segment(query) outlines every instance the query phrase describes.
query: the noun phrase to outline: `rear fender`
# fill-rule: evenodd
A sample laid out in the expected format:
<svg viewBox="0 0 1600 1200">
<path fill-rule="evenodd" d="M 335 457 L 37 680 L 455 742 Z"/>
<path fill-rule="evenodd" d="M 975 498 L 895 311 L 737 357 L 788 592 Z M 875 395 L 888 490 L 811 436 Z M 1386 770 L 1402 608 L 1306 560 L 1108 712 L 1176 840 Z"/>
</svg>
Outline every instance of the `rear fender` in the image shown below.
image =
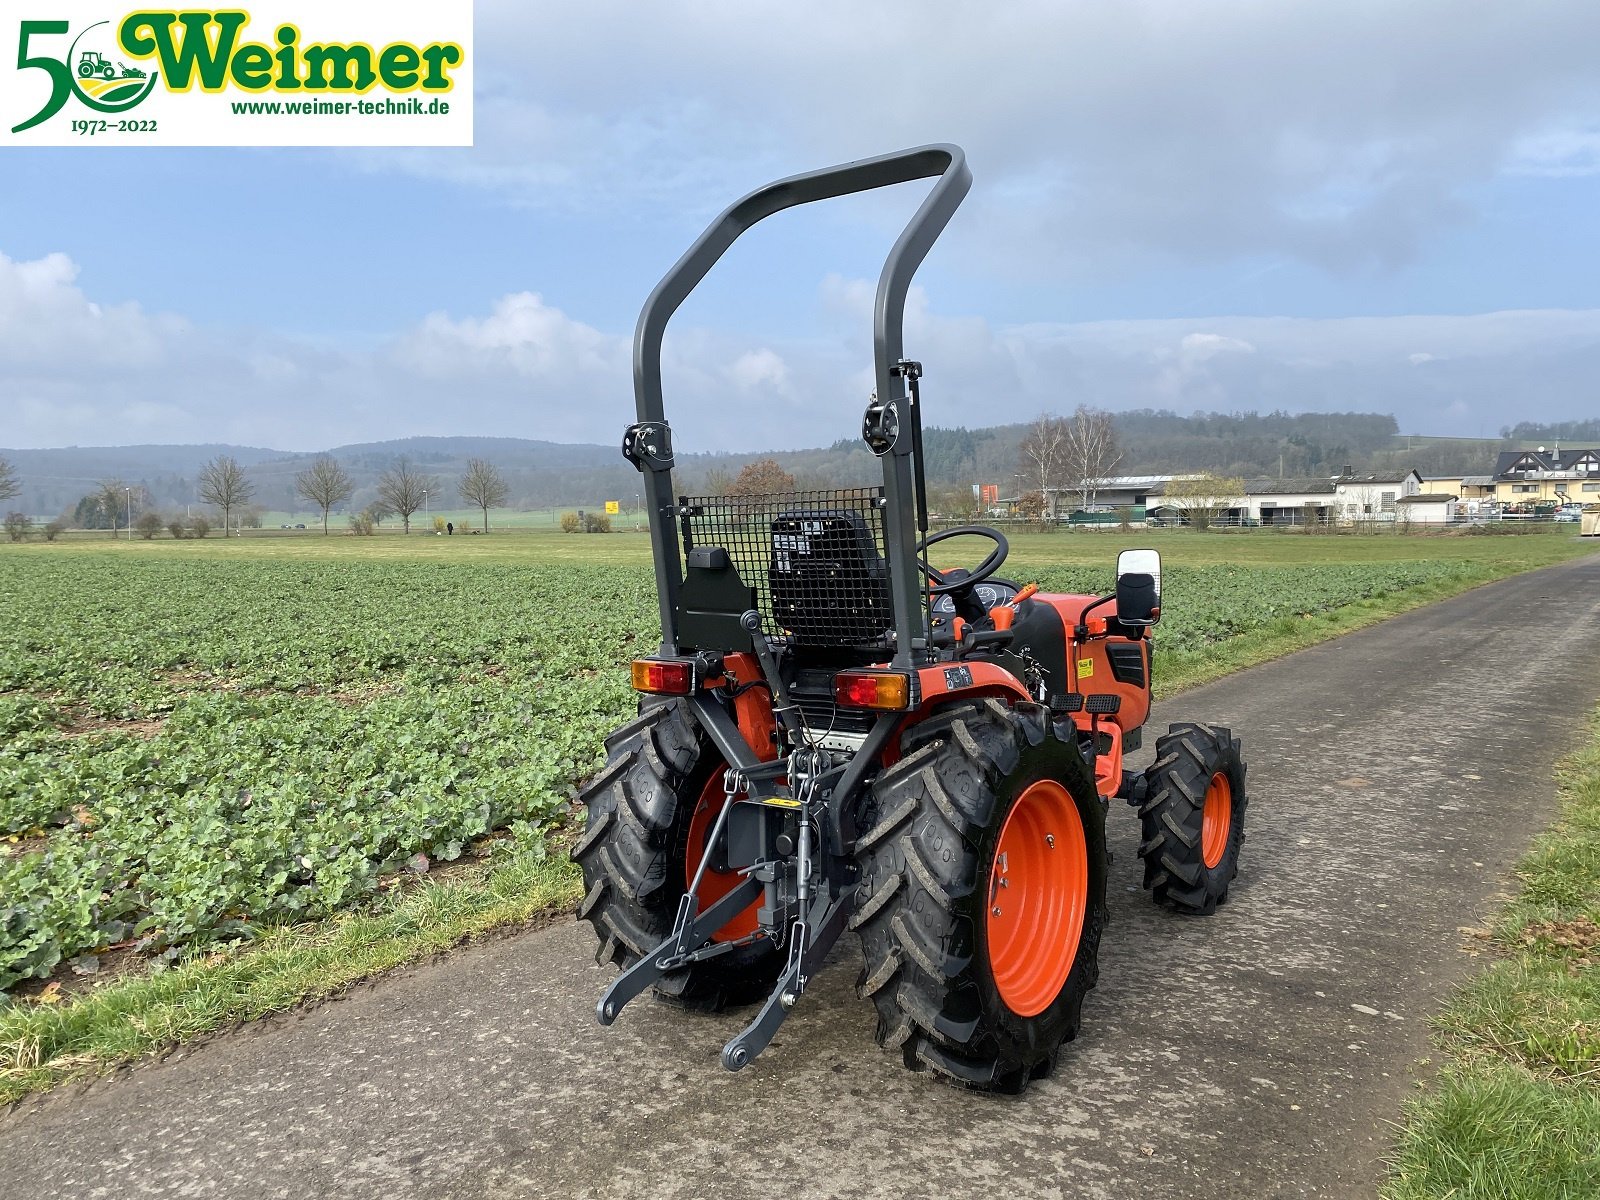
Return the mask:
<svg viewBox="0 0 1600 1200">
<path fill-rule="evenodd" d="M 958 702 L 993 697 L 1008 705 L 1035 700 L 1017 677 L 995 663 L 984 660 L 945 663 L 917 670 L 920 705 L 901 720 L 881 754 L 881 766 L 888 767 L 899 760 L 901 739 L 909 728 L 927 717 L 933 710 Z"/>
<path fill-rule="evenodd" d="M 765 687 L 748 687 L 733 698 L 734 713 L 740 734 L 759 761 L 770 761 L 777 757 L 776 724 L 770 691 Z M 752 654 L 734 653 L 724 656 L 722 676 L 703 685 L 707 688 L 734 686 L 738 687 L 762 682 L 763 676 L 758 662 Z"/>
</svg>

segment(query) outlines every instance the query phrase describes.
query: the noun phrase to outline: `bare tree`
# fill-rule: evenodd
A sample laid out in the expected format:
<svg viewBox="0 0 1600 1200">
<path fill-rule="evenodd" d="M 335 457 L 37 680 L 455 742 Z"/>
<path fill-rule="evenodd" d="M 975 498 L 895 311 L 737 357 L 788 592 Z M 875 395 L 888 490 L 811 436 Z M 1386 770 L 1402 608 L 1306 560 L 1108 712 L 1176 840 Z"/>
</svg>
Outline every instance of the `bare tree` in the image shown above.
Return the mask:
<svg viewBox="0 0 1600 1200">
<path fill-rule="evenodd" d="M 734 484 L 734 477 L 729 471 L 721 467 L 713 467 L 707 473 L 703 487 L 705 494 L 711 496 L 723 496 L 727 494 Z"/>
<path fill-rule="evenodd" d="M 232 510 L 248 501 L 254 495 L 254 486 L 246 476 L 244 468 L 232 457 L 220 454 L 202 467 L 198 479 L 198 494 L 201 500 L 223 509 L 223 537 L 229 536 Z"/>
<path fill-rule="evenodd" d="M 1065 442 L 1063 450 L 1063 471 L 1068 487 L 1079 494 L 1082 508 L 1086 510 L 1092 505 L 1098 490 L 1110 477 L 1122 458 L 1110 414 L 1079 405 L 1072 416 L 1064 422 Z"/>
<path fill-rule="evenodd" d="M 1022 477 L 1025 493 L 1036 493 L 1041 499 L 1039 516 L 1043 516 L 1043 500 L 1051 494 L 1051 489 L 1059 487 L 1062 480 L 1067 435 L 1065 419 L 1047 414 L 1040 414 L 1026 433 L 1019 448 L 1019 472 Z"/>
<path fill-rule="evenodd" d="M 0 458 L 0 502 L 10 499 L 21 492 L 21 484 L 14 467 L 6 458 Z"/>
<path fill-rule="evenodd" d="M 350 500 L 354 489 L 353 482 L 348 474 L 331 455 L 321 454 L 316 457 L 308 468 L 298 473 L 295 478 L 296 493 L 321 509 L 325 537 L 328 536 L 328 519 L 330 508 Z"/>
<path fill-rule="evenodd" d="M 433 478 L 417 471 L 403 456 L 388 470 L 383 473 L 378 482 L 378 495 L 381 503 L 402 518 L 404 530 L 408 535 L 411 515 L 423 506 L 425 496 L 433 487 Z"/>
<path fill-rule="evenodd" d="M 458 485 L 458 491 L 462 498 L 482 510 L 484 533 L 489 532 L 488 513 L 489 508 L 505 504 L 509 494 L 509 488 L 499 471 L 487 461 L 474 458 L 468 460 L 467 468 Z"/>
<path fill-rule="evenodd" d="M 1246 484 L 1242 478 L 1220 476 L 1207 472 L 1189 477 L 1175 478 L 1165 485 L 1163 497 L 1165 503 L 1183 514 L 1194 528 L 1205 529 L 1236 503 L 1244 501 Z"/>
</svg>

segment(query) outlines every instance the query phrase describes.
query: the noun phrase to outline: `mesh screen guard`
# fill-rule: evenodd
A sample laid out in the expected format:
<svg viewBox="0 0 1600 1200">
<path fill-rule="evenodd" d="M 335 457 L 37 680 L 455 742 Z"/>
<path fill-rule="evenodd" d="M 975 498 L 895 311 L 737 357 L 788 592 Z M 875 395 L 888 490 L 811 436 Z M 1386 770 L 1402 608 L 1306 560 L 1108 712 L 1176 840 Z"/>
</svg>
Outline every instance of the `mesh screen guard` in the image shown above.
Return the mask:
<svg viewBox="0 0 1600 1200">
<path fill-rule="evenodd" d="M 893 616 L 883 528 L 884 493 L 882 487 L 791 492 L 756 496 L 681 497 L 678 510 L 684 553 L 698 546 L 720 546 L 726 549 L 744 584 L 755 587 L 767 633 L 787 635 L 797 646 L 885 650 Z"/>
</svg>

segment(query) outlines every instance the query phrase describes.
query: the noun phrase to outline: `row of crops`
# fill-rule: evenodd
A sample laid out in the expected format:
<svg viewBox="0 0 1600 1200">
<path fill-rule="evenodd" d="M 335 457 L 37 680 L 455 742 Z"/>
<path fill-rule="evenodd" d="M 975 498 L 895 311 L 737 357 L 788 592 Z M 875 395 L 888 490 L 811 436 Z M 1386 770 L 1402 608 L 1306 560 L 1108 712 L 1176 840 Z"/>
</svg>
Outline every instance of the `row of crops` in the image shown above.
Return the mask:
<svg viewBox="0 0 1600 1200">
<path fill-rule="evenodd" d="M 646 568 L 505 566 L 368 562 L 198 561 L 28 555 L 0 562 L 0 992 L 116 945 L 170 957 L 185 949 L 248 936 L 265 923 L 315 918 L 360 901 L 419 854 L 448 862 L 485 834 L 507 829 L 520 844 L 536 841 L 567 810 L 578 780 L 598 765 L 602 736 L 627 716 L 633 702 L 620 665 L 655 642 L 653 586 Z M 1191 654 L 1278 621 L 1443 580 L 1469 567 L 1417 562 L 1262 569 L 1211 567 L 1169 570 L 1158 654 Z M 1096 590 L 1110 585 L 1107 571 L 1048 570 L 1037 578 L 1049 590 Z"/>
</svg>

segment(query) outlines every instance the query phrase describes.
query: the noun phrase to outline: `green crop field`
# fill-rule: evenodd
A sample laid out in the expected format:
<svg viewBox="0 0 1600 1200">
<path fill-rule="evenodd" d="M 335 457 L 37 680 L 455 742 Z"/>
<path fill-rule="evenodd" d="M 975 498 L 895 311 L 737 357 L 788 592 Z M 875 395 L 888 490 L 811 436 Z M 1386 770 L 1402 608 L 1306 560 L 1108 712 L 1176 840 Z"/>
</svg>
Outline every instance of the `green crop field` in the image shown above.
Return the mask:
<svg viewBox="0 0 1600 1200">
<path fill-rule="evenodd" d="M 632 714 L 625 661 L 655 647 L 654 591 L 642 536 L 525 533 L 485 537 L 243 538 L 196 541 L 31 543 L 0 548 L 0 986 L 28 1000 L 50 976 L 80 986 L 109 952 L 153 967 L 379 902 L 392 884 L 456 859 L 527 853 L 567 820 L 578 781 L 600 764 L 604 734 Z M 1174 533 L 1018 536 L 1009 574 L 1053 590 L 1107 590 L 1117 549 L 1140 542 L 1162 548 L 1168 566 L 1155 672 L 1159 691 L 1169 691 L 1494 577 L 1586 550 L 1573 536 L 1350 537 Z M 946 563 L 982 547 L 951 547 Z"/>
</svg>

